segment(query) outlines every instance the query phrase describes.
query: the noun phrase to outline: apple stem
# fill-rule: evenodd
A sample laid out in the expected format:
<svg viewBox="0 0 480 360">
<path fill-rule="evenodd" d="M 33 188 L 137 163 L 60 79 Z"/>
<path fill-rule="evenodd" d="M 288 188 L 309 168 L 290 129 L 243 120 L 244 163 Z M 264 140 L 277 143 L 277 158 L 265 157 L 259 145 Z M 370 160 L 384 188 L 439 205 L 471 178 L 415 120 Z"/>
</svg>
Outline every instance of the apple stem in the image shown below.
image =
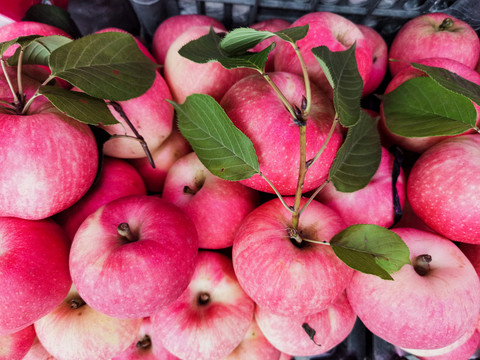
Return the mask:
<svg viewBox="0 0 480 360">
<path fill-rule="evenodd" d="M 336 115 L 333 122 L 328 134 L 322 146 L 317 153 L 314 158 L 308 161 L 307 163 L 307 167 L 310 168 L 320 157 L 323 152 L 327 146 L 330 140 L 339 121 L 339 119 L 338 115 Z"/>
<path fill-rule="evenodd" d="M 22 47 L 19 55 L 17 67 L 17 81 L 18 91 L 20 98 L 19 100 L 21 105 L 25 103 L 25 95 L 23 92 L 22 72 L 22 66 L 24 53 L 24 49 Z"/>
<path fill-rule="evenodd" d="M 287 109 L 294 119 L 296 119 L 296 115 L 295 111 L 293 107 L 289 102 L 281 91 L 277 86 L 272 80 L 268 74 L 269 73 L 261 73 L 264 78 L 274 90 L 277 94 L 285 107 Z"/>
<path fill-rule="evenodd" d="M 417 256 L 414 263 L 414 269 L 420 276 L 424 276 L 427 275 L 430 270 L 430 264 L 432 260 L 432 259 L 431 255 L 426 254 L 422 254 L 422 255 Z"/>
<path fill-rule="evenodd" d="M 304 59 L 296 42 L 292 44 L 292 45 L 299 60 L 302 70 L 305 86 L 305 95 L 304 100 L 302 104 L 302 114 L 304 119 L 307 119 L 310 111 L 311 105 L 311 87 L 307 69 Z"/>
<path fill-rule="evenodd" d="M 294 229 L 298 229 L 299 220 L 300 214 L 300 207 L 302 196 L 304 183 L 307 170 L 306 155 L 306 125 L 301 125 L 303 126 L 299 126 L 300 146 L 300 164 L 296 190 L 294 203 L 294 207 L 292 217 L 292 225 Z"/>
<path fill-rule="evenodd" d="M 69 301 L 70 307 L 72 309 L 77 309 L 87 304 L 86 303 L 82 298 L 78 297 L 77 297 Z"/>
<path fill-rule="evenodd" d="M 276 188 L 271 182 L 264 174 L 260 172 L 258 175 L 268 183 L 279 199 L 284 207 L 290 212 L 293 212 L 293 209 L 287 204 L 286 203 L 283 197 Z"/>
<path fill-rule="evenodd" d="M 330 179 L 328 179 L 318 187 L 312 194 L 304 205 L 300 210 L 299 214 L 301 215 L 302 213 L 307 207 L 315 198 L 319 193 L 330 181 Z"/>
<path fill-rule="evenodd" d="M 14 104 L 18 107 L 20 104 L 20 102 L 13 86 L 10 78 L 7 73 L 5 64 L 5 60 L 2 55 L 2 57 L 0 61 L 0 63 L 5 77 L 8 85 L 13 96 L 14 102 Z"/>
<path fill-rule="evenodd" d="M 37 90 L 35 93 L 27 102 L 23 107 L 23 109 L 21 113 L 22 115 L 26 114 L 33 102 L 35 98 L 36 98 L 41 95 Z M 40 86 L 40 87 L 45 86 L 51 81 L 55 78 L 54 77 L 50 75 Z"/>
<path fill-rule="evenodd" d="M 128 242 L 133 242 L 137 240 L 135 239 L 128 223 L 122 223 L 118 225 L 117 230 L 118 234 L 124 239 Z"/>
<path fill-rule="evenodd" d="M 208 293 L 204 292 L 203 292 L 199 294 L 197 300 L 199 305 L 203 305 L 201 306 L 208 304 L 210 300 L 210 295 Z"/>
<path fill-rule="evenodd" d="M 454 22 L 452 18 L 445 18 L 439 26 L 439 30 L 442 31 L 447 30 L 453 26 L 454 24 Z"/>
<path fill-rule="evenodd" d="M 146 350 L 152 347 L 152 343 L 151 339 L 149 335 L 145 335 L 143 338 L 136 343 L 136 348 L 143 350 Z"/>
</svg>

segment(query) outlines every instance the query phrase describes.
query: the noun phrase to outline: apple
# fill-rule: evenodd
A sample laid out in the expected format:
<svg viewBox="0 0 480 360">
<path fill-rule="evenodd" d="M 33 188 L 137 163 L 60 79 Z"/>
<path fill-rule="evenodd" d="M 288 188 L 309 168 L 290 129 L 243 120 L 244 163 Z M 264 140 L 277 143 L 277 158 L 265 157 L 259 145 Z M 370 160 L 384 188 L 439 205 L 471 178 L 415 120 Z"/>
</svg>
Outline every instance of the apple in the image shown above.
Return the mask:
<svg viewBox="0 0 480 360">
<path fill-rule="evenodd" d="M 418 62 L 422 59 L 436 57 L 453 59 L 464 64 L 473 69 L 479 60 L 480 52 L 480 40 L 474 29 L 468 24 L 461 20 L 450 15 L 438 12 L 422 14 L 406 22 L 395 36 L 389 50 L 389 59 L 392 59 L 389 64 L 389 68 L 393 77 L 397 74 L 411 62 Z"/>
<path fill-rule="evenodd" d="M 164 76 L 169 86 L 174 100 L 178 103 L 183 103 L 188 95 L 196 93 L 206 94 L 212 96 L 215 100 L 219 101 L 223 95 L 235 82 L 249 74 L 253 74 L 254 70 L 240 68 L 228 70 L 216 62 L 211 62 L 203 64 L 197 63 L 181 56 L 177 51 L 187 43 L 208 34 L 210 30 L 210 26 L 195 26 L 187 29 L 173 41 L 166 55 L 164 67 Z M 215 33 L 224 32 L 224 28 L 213 27 Z"/>
<path fill-rule="evenodd" d="M 298 127 L 294 123 L 291 115 L 286 109 L 277 94 L 260 74 L 247 77 L 239 81 L 228 90 L 223 97 L 220 104 L 235 126 L 250 138 L 254 146 L 258 158 L 260 171 L 270 180 L 282 195 L 293 195 L 296 191 L 299 168 L 299 155 L 300 147 Z M 312 101 L 310 114 L 306 126 L 307 160 L 312 159 L 322 146 L 333 123 L 335 113 L 331 102 L 324 92 L 312 85 Z M 328 144 L 319 159 L 308 170 L 303 188 L 304 192 L 312 190 L 321 185 L 327 178 L 329 169 L 343 140 L 342 129 L 337 125 Z M 268 75 L 285 96 L 289 103 L 293 104 L 300 108 L 305 91 L 303 80 L 299 75 L 283 72 L 275 72 Z M 245 185 L 260 191 L 273 193 L 272 189 L 267 182 L 257 174 L 249 179 L 240 181 Z"/>
<path fill-rule="evenodd" d="M 132 159 L 129 161 L 142 177 L 148 191 L 155 193 L 161 193 L 163 190 L 164 184 L 168 171 L 175 161 L 192 151 L 191 146 L 176 127 L 174 127 L 171 133 L 163 143 L 152 153 L 152 157 L 155 164 L 155 168 L 152 167 L 147 157 L 136 159 Z"/>
<path fill-rule="evenodd" d="M 259 326 L 271 344 L 284 353 L 296 356 L 312 356 L 325 353 L 339 344 L 351 333 L 357 317 L 349 303 L 344 292 L 326 308 L 320 312 L 309 315 L 305 315 L 289 317 L 277 315 L 264 308 L 257 306 L 255 313 L 256 318 Z M 316 332 L 313 341 L 309 336 L 303 327 L 302 324 L 306 324 Z"/>
<path fill-rule="evenodd" d="M 451 241 L 439 235 L 411 228 L 398 228 L 392 230 L 399 235 L 409 248 L 411 264 L 404 265 L 400 270 L 392 274 L 393 280 L 384 280 L 373 275 L 355 272 L 347 288 L 348 299 L 353 309 L 365 326 L 374 334 L 398 347 L 409 349 L 438 349 L 449 345 L 461 338 L 464 334 L 477 324 L 480 308 L 479 298 L 480 294 L 480 281 L 472 265 L 458 247 Z"/>
<path fill-rule="evenodd" d="M 385 227 L 390 227 L 394 224 L 395 216 L 392 172 L 395 160 L 394 156 L 382 147 L 382 155 L 380 164 L 378 169 L 367 186 L 355 192 L 347 193 L 338 191 L 332 183 L 328 183 L 320 192 L 316 197 L 317 200 L 333 209 L 339 213 L 347 226 L 358 224 L 374 224 Z M 400 205 L 403 207 L 406 196 L 406 179 L 402 168 L 395 185 Z"/>
<path fill-rule="evenodd" d="M 256 191 L 237 182 L 224 180 L 212 174 L 201 162 L 195 153 L 191 152 L 177 160 L 171 167 L 165 180 L 162 198 L 174 204 L 183 210 L 193 221 L 198 233 L 199 247 L 206 249 L 219 249 L 232 246 L 235 234 L 242 221 L 259 204 L 259 197 Z"/>
<path fill-rule="evenodd" d="M 306 65 L 310 79 L 313 82 L 328 94 L 332 95 L 332 89 L 320 65 L 310 49 L 320 46 L 327 46 L 330 51 L 343 51 L 351 47 L 354 43 L 356 44 L 355 55 L 359 72 L 365 84 L 370 76 L 373 58 L 370 43 L 355 24 L 343 16 L 329 12 L 311 12 L 301 17 L 292 23 L 290 27 L 309 25 L 309 29 L 307 35 L 302 39 L 297 42 L 299 48 Z M 278 42 L 274 64 L 275 71 L 285 71 L 297 74 L 302 76 L 302 69 L 299 61 L 291 44 L 284 42 Z"/>
<path fill-rule="evenodd" d="M 48 314 L 36 321 L 34 325 L 37 336 L 46 350 L 58 360 L 88 360 L 92 359 L 107 360 L 123 352 L 134 340 L 143 319 L 120 319 L 106 315 L 91 308 L 79 295 L 76 288 L 72 285 L 68 294 L 60 305 Z"/>
<path fill-rule="evenodd" d="M 480 244 L 480 229 L 478 225 L 480 214 L 480 201 L 477 189 L 478 185 L 478 176 L 480 169 L 477 159 L 480 154 L 480 139 L 477 134 L 468 134 L 447 139 L 433 146 L 423 153 L 414 164 L 407 181 L 407 197 L 413 211 L 425 224 L 438 233 L 454 241 L 476 244 Z"/>
<path fill-rule="evenodd" d="M 226 31 L 224 25 L 218 20 L 209 16 L 198 14 L 181 14 L 169 17 L 160 23 L 154 34 L 152 41 L 152 51 L 154 56 L 159 64 L 163 65 L 165 62 L 166 55 L 170 47 L 176 38 L 189 28 L 199 26 L 212 26 L 221 30 Z"/>
<path fill-rule="evenodd" d="M 49 353 L 47 351 L 38 339 L 38 337 L 35 337 L 33 344 L 26 355 L 21 359 L 24 360 L 57 360 Z"/>
<path fill-rule="evenodd" d="M 416 137 L 412 138 L 402 136 L 395 134 L 389 130 L 387 123 L 387 119 L 384 112 L 383 102 L 380 108 L 380 116 L 379 127 L 383 135 L 393 143 L 398 145 L 404 149 L 412 152 L 421 153 L 433 145 L 451 136 Z M 419 60 L 418 63 L 429 66 L 443 68 L 448 70 L 480 86 L 480 75 L 472 69 L 461 63 L 455 60 L 444 58 L 429 58 Z M 409 65 L 391 79 L 384 92 L 387 94 L 395 89 L 406 81 L 415 77 L 426 76 L 424 72 L 414 68 Z M 480 124 L 480 106 L 472 102 L 477 112 L 476 124 Z M 473 129 L 466 133 L 475 132 Z"/>
<path fill-rule="evenodd" d="M 295 240 L 292 225 L 292 214 L 282 204 L 279 199 L 273 199 L 259 206 L 245 218 L 236 234 L 232 251 L 232 259 L 236 275 L 242 287 L 258 306 L 265 308 L 278 315 L 289 316 L 305 316 L 320 312 L 328 306 L 344 291 L 352 276 L 353 270 L 337 258 L 330 246 Z M 335 211 L 316 201 L 312 201 L 301 215 L 297 234 L 302 238 L 323 242 L 327 242 L 336 234 L 345 228 L 344 222 Z M 293 205 L 293 197 L 283 198 L 289 206 Z M 306 198 L 301 203 L 305 204 Z"/>
<path fill-rule="evenodd" d="M 0 237 L 1 241 L 0 262 L 0 335 L 10 334 L 24 329 L 51 311 L 61 302 L 68 292 L 71 283 L 68 267 L 68 252 L 66 236 L 61 228 L 51 220 L 28 220 L 10 217 L 0 217 Z"/>
<path fill-rule="evenodd" d="M 0 336 L 0 360 L 19 360 L 23 359 L 28 352 L 30 348 L 31 348 L 36 336 L 33 324 L 28 326 L 23 329 L 13 333 Z"/>
<path fill-rule="evenodd" d="M 199 251 L 198 263 L 189 286 L 177 300 L 157 312 L 151 317 L 153 334 L 160 339 L 167 350 L 179 358 L 186 360 L 206 360 L 221 359 L 231 353 L 242 341 L 253 319 L 254 303 L 243 290 L 236 279 L 231 260 L 225 255 L 210 251 Z"/>
<path fill-rule="evenodd" d="M 459 247 L 462 251 L 467 257 L 470 261 L 474 267 L 476 271 L 478 276 L 480 277 L 480 245 L 478 244 L 458 243 Z M 480 318 L 479 320 L 479 326 L 480 324 Z"/>
<path fill-rule="evenodd" d="M 194 224 L 184 212 L 174 205 L 156 196 L 138 195 L 131 195 L 111 201 L 88 216 L 78 229 L 72 244 L 70 254 L 70 270 L 73 282 L 77 288 L 80 295 L 91 307 L 107 315 L 122 318 L 140 318 L 147 317 L 176 300 L 187 287 L 195 269 L 198 249 L 198 239 Z"/>
<path fill-rule="evenodd" d="M 61 225 L 66 232 L 71 242 L 72 241 L 78 228 L 86 217 L 103 205 L 118 198 L 130 195 L 146 195 L 147 191 L 143 180 L 134 167 L 125 160 L 104 156 L 98 179 L 85 195 L 77 202 L 62 212 L 54 216 L 55 221 Z"/>
</svg>

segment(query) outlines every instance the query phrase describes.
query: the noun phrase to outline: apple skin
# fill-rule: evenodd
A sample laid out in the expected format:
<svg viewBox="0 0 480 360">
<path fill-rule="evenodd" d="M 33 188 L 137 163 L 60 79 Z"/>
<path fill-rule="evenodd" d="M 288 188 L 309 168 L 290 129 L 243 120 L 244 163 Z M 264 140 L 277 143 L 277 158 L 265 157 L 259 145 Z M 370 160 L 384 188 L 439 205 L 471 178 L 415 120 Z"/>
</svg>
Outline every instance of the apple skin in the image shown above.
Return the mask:
<svg viewBox="0 0 480 360">
<path fill-rule="evenodd" d="M 86 217 L 102 206 L 109 202 L 122 197 L 130 195 L 146 195 L 147 191 L 143 180 L 134 167 L 124 160 L 105 156 L 102 161 L 102 165 L 99 176 L 93 185 L 85 195 L 78 201 L 67 209 L 54 216 L 54 220 L 63 227 L 71 242 L 77 230 Z"/>
<path fill-rule="evenodd" d="M 480 246 L 479 244 L 475 244 L 459 243 L 458 246 L 467 257 L 470 261 L 474 267 L 480 279 Z M 479 320 L 479 326 L 480 324 L 480 318 Z"/>
<path fill-rule="evenodd" d="M 328 47 L 330 51 L 343 51 L 349 49 L 356 41 L 356 46 L 355 55 L 357 62 L 358 69 L 364 83 L 366 83 L 370 75 L 373 56 L 369 43 L 358 27 L 354 23 L 342 16 L 331 12 L 314 12 L 304 15 L 292 23 L 291 27 L 309 25 L 309 29 L 307 35 L 302 39 L 297 42 L 298 46 L 306 64 L 310 80 L 331 96 L 332 94 L 332 89 L 320 65 L 310 49 L 323 45 Z M 277 45 L 274 67 L 275 71 L 285 71 L 297 74 L 302 76 L 302 70 L 299 61 L 291 44 L 281 40 Z"/>
<path fill-rule="evenodd" d="M 167 350 L 178 357 L 185 360 L 204 360 L 221 359 L 231 353 L 241 342 L 248 329 L 253 318 L 254 310 L 254 303 L 242 289 L 235 276 L 231 261 L 227 256 L 216 252 L 208 251 L 199 251 L 198 263 L 191 281 L 187 289 L 176 301 L 160 310 L 151 317 L 153 334 L 160 339 Z M 201 299 L 202 295 L 209 297 L 204 303 Z"/>
<path fill-rule="evenodd" d="M 422 59 L 427 58 L 437 57 L 453 59 L 460 62 L 473 69 L 476 65 L 480 55 L 480 41 L 478 36 L 473 28 L 465 22 L 450 15 L 438 12 L 420 15 L 406 22 L 397 34 L 396 34 L 390 47 L 388 57 L 394 60 L 389 62 L 390 73 L 394 76 L 397 74 L 411 62 L 417 62 Z M 453 26 L 445 30 L 440 30 L 439 27 L 446 18 L 453 20 Z"/>
<path fill-rule="evenodd" d="M 88 360 L 92 359 L 107 360 L 121 353 L 134 341 L 143 319 L 122 319 L 111 317 L 95 310 L 85 303 L 77 308 L 72 307 L 72 300 L 81 303 L 82 299 L 73 285 L 62 303 L 47 315 L 36 321 L 34 325 L 37 336 L 46 350 L 58 360 Z"/>
<path fill-rule="evenodd" d="M 24 360 L 57 360 L 50 354 L 47 351 L 38 339 L 38 337 L 35 337 L 33 344 L 26 355 L 21 359 Z"/>
<path fill-rule="evenodd" d="M 240 79 L 255 72 L 255 70 L 240 68 L 228 70 L 216 62 L 211 62 L 203 64 L 196 63 L 180 55 L 178 51 L 187 43 L 208 34 L 210 30 L 210 26 L 195 26 L 187 29 L 173 41 L 166 55 L 164 67 L 164 76 L 169 86 L 174 100 L 178 103 L 183 103 L 187 96 L 196 93 L 200 93 L 212 96 L 215 100 L 219 101 L 226 91 L 236 82 Z M 215 33 L 224 32 L 224 28 L 213 27 Z"/>
<path fill-rule="evenodd" d="M 30 348 L 31 348 L 36 336 L 33 324 L 21 330 L 10 334 L 0 336 L 0 360 L 19 360 L 23 359 L 28 352 Z"/>
<path fill-rule="evenodd" d="M 415 270 L 413 265 L 405 265 L 398 271 L 392 274 L 394 281 L 383 280 L 376 276 L 355 272 L 347 288 L 348 299 L 358 317 L 371 332 L 383 339 L 401 348 L 429 350 L 445 347 L 457 340 L 476 325 L 480 308 L 479 298 L 480 294 L 480 283 L 473 266 L 453 242 L 439 235 L 415 229 L 403 228 L 392 230 L 398 234 L 410 249 L 410 261 L 415 265 L 418 257 L 425 254 L 431 255 L 430 269 L 422 276 Z"/>
<path fill-rule="evenodd" d="M 66 236 L 60 226 L 56 224 L 51 220 L 27 220 L 10 217 L 2 217 L 0 221 L 0 237 L 1 241 L 0 262 L 0 325 L 0 336 L 20 331 L 51 311 L 61 302 L 68 292 L 71 282 L 68 267 L 68 252 Z"/>
<path fill-rule="evenodd" d="M 468 134 L 447 139 L 433 146 L 421 155 L 412 167 L 407 183 L 407 197 L 413 211 L 425 224 L 438 233 L 454 241 L 476 244 L 480 244 L 480 199 L 478 193 L 478 176 L 480 169 L 477 159 L 480 154 L 480 139 L 477 134 Z"/>
<path fill-rule="evenodd" d="M 276 93 L 261 75 L 252 75 L 241 80 L 231 87 L 221 100 L 220 104 L 235 126 L 248 136 L 254 146 L 259 162 L 260 171 L 270 180 L 282 195 L 294 195 L 296 191 L 299 168 L 299 151 L 300 147 L 298 127 L 293 123 L 292 116 L 286 109 Z M 306 124 L 307 161 L 313 158 L 320 149 L 332 125 L 334 117 L 334 110 L 331 102 L 323 92 L 312 85 L 312 101 L 310 114 Z M 312 190 L 319 186 L 326 180 L 329 169 L 343 140 L 342 129 L 337 125 L 328 144 L 319 159 L 308 170 L 303 188 L 304 192 Z M 291 104 L 301 107 L 302 99 L 305 93 L 303 79 L 297 75 L 284 72 L 275 72 L 269 74 L 272 80 Z M 273 193 L 272 189 L 266 181 L 258 175 L 239 182 L 260 191 Z"/>
<path fill-rule="evenodd" d="M 404 149 L 418 153 L 422 153 L 433 145 L 451 136 L 420 137 L 408 138 L 392 133 L 388 128 L 383 107 L 383 103 L 381 103 L 380 110 L 380 116 L 379 127 L 382 133 L 387 138 L 393 143 L 398 145 Z M 480 75 L 472 69 L 461 63 L 455 60 L 444 58 L 426 58 L 418 61 L 418 63 L 430 66 L 444 68 L 480 86 Z M 386 87 L 385 94 L 389 93 L 406 81 L 415 77 L 426 76 L 425 73 L 408 65 L 392 79 Z M 480 124 L 480 106 L 474 103 L 473 104 L 477 112 L 476 124 Z M 465 133 L 474 133 L 473 129 Z"/>
<path fill-rule="evenodd" d="M 392 180 L 392 173 L 394 162 L 394 156 L 382 147 L 382 155 L 380 164 L 377 171 L 367 186 L 357 191 L 350 193 L 346 193 L 336 190 L 332 183 L 328 183 L 316 197 L 317 200 L 335 210 L 343 219 L 346 225 L 349 226 L 356 224 L 374 224 L 385 227 L 390 227 L 394 224 L 395 217 L 393 201 Z M 404 206 L 406 195 L 406 178 L 402 168 L 400 174 L 397 180 L 396 187 L 401 206 Z"/>
<path fill-rule="evenodd" d="M 294 356 L 312 356 L 325 353 L 339 344 L 351 333 L 357 317 L 349 303 L 344 292 L 325 309 L 317 313 L 305 316 L 288 317 L 276 315 L 264 308 L 257 306 L 255 313 L 256 318 L 260 328 L 264 333 L 266 338 L 278 349 L 282 352 Z M 301 325 L 306 323 L 317 332 L 314 339 L 317 344 L 321 344 L 321 346 L 315 344 L 310 338 Z"/>
<path fill-rule="evenodd" d="M 196 263 L 198 248 L 197 232 L 193 223 L 183 211 L 174 205 L 156 196 L 138 195 L 131 195 L 111 201 L 94 212 L 84 221 L 78 230 L 73 241 L 70 253 L 70 270 L 73 282 L 77 288 L 80 295 L 91 307 L 110 316 L 121 318 L 135 318 L 146 317 L 177 299 L 188 285 L 193 273 Z M 117 228 L 121 223 L 127 223 L 130 227 L 133 240 L 129 241 L 118 233 Z"/>
<path fill-rule="evenodd" d="M 174 204 L 183 210 L 193 221 L 197 230 L 200 248 L 209 249 L 219 249 L 232 246 L 235 234 L 243 219 L 258 206 L 259 202 L 258 192 L 241 184 L 241 183 L 224 180 L 212 174 L 201 162 L 195 153 L 191 152 L 176 161 L 169 170 L 165 182 L 162 198 Z"/>
<path fill-rule="evenodd" d="M 192 151 L 191 146 L 175 126 L 168 138 L 152 153 L 152 157 L 155 164 L 155 168 L 153 168 L 147 158 L 132 159 L 129 161 L 142 177 L 148 191 L 155 193 L 162 193 L 166 176 L 170 168 L 178 159 Z"/>
<path fill-rule="evenodd" d="M 304 240 L 299 247 L 293 244 L 287 229 L 291 228 L 292 215 L 281 203 L 279 199 L 273 199 L 259 206 L 245 218 L 236 234 L 232 251 L 232 256 L 235 272 L 242 287 L 258 306 L 263 307 L 276 314 L 286 316 L 303 316 L 316 313 L 324 309 L 330 304 L 344 291 L 354 271 L 338 259 L 330 246 L 309 243 Z M 344 222 L 336 212 L 319 202 L 312 201 L 301 215 L 299 227 L 300 235 L 308 239 L 328 242 L 332 237 L 345 228 Z M 284 197 L 288 206 L 293 205 L 293 197 Z M 306 198 L 301 203 L 305 204 Z"/>
<path fill-rule="evenodd" d="M 224 25 L 218 20 L 209 16 L 197 14 L 182 14 L 169 17 L 160 23 L 154 34 L 152 41 L 152 51 L 154 56 L 159 64 L 163 65 L 165 62 L 166 55 L 170 47 L 176 38 L 189 28 L 199 26 L 211 26 L 226 31 Z"/>
</svg>

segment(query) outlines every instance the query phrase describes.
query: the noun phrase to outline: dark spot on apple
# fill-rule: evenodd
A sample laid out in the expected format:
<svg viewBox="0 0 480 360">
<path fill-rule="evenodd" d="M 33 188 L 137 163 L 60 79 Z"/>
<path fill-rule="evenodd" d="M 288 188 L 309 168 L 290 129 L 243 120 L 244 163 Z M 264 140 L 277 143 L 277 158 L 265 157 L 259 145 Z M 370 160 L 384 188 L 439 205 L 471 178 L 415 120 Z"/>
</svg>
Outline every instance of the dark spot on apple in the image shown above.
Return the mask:
<svg viewBox="0 0 480 360">
<path fill-rule="evenodd" d="M 377 56 L 373 56 L 372 62 L 375 63 L 376 63 L 377 59 L 378 60 Z"/>
<path fill-rule="evenodd" d="M 152 343 L 151 339 L 149 335 L 145 335 L 142 339 L 137 342 L 136 345 L 137 349 L 144 351 L 149 349 L 152 347 Z"/>
<path fill-rule="evenodd" d="M 200 306 L 205 306 L 209 303 L 211 299 L 210 298 L 210 294 L 206 292 L 203 292 L 199 294 L 197 298 L 197 304 Z"/>
</svg>

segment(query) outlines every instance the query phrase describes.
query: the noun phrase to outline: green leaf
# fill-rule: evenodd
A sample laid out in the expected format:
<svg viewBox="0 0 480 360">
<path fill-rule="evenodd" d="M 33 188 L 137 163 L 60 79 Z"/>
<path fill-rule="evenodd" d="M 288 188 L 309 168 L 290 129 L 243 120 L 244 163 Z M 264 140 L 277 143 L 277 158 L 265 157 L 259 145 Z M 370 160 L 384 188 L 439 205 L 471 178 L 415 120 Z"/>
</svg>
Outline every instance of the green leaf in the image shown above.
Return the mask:
<svg viewBox="0 0 480 360">
<path fill-rule="evenodd" d="M 3 59 L 3 53 L 16 43 L 19 38 L 16 38 L 11 40 L 3 42 L 0 43 L 0 55 L 1 55 Z"/>
<path fill-rule="evenodd" d="M 346 127 L 354 126 L 359 119 L 359 114 L 361 110 L 360 102 L 363 88 L 363 81 L 358 71 L 355 55 L 355 44 L 345 51 L 331 51 L 325 46 L 321 46 L 311 49 L 312 52 L 321 66 L 329 82 L 333 89 L 333 94 L 334 106 L 342 125 Z"/>
<path fill-rule="evenodd" d="M 52 52 L 58 48 L 72 41 L 72 40 L 66 37 L 58 35 L 51 35 L 53 36 L 41 37 L 37 37 L 26 43 L 25 41 L 23 45 L 24 52 L 22 64 L 29 64 L 48 65 L 48 61 Z M 18 47 L 14 55 L 8 59 L 7 63 L 12 66 L 17 65 L 21 48 Z"/>
<path fill-rule="evenodd" d="M 480 105 L 480 86 L 446 69 L 437 67 L 433 67 L 416 63 L 412 63 L 413 67 L 423 71 L 431 78 L 441 86 L 446 89 L 458 94 L 462 95 L 468 98 L 474 102 L 478 105 Z"/>
<path fill-rule="evenodd" d="M 156 73 L 156 65 L 143 54 L 132 36 L 128 34 L 116 32 L 107 32 L 105 33 L 91 34 L 71 42 L 57 49 L 51 54 L 49 64 L 53 75 L 67 81 L 93 97 L 118 101 L 126 100 L 140 96 L 152 86 Z"/>
<path fill-rule="evenodd" d="M 11 40 L 4 42 L 0 43 L 0 53 L 3 57 L 3 53 L 12 46 L 16 44 L 17 46 L 18 44 L 20 48 L 24 48 L 37 39 L 43 37 L 39 35 L 28 35 L 26 36 L 21 36 Z"/>
<path fill-rule="evenodd" d="M 258 159 L 252 143 L 248 137 L 235 127 L 222 108 L 212 97 L 202 94 L 189 95 L 183 104 L 179 104 L 169 101 L 177 110 L 178 126 L 182 134 L 189 142 L 200 160 L 212 174 L 226 180 L 236 181 L 246 179 L 259 173 Z"/>
<path fill-rule="evenodd" d="M 53 26 L 60 29 L 64 31 L 74 38 L 78 38 L 81 37 L 81 33 L 73 20 L 70 15 L 67 11 L 59 7 L 50 5 L 42 4 L 37 4 L 31 6 L 27 11 L 22 21 L 32 21 L 44 23 Z"/>
<path fill-rule="evenodd" d="M 376 172 L 380 163 L 381 157 L 381 149 L 380 138 L 377 129 L 377 121 L 361 110 L 359 122 L 354 126 L 349 128 L 344 142 L 338 151 L 334 161 L 329 172 L 329 177 L 336 189 L 343 192 L 354 192 L 366 186 Z"/>
<path fill-rule="evenodd" d="M 335 253 L 345 264 L 354 269 L 363 273 L 376 275 L 385 280 L 393 280 L 390 274 L 399 270 L 406 264 L 410 264 L 410 253 L 408 248 L 401 238 L 393 232 L 383 227 L 377 225 L 363 224 L 350 226 L 336 235 L 330 240 L 330 244 Z"/>
<path fill-rule="evenodd" d="M 456 135 L 475 128 L 477 114 L 473 103 L 462 95 L 457 94 L 444 88 L 428 77 L 417 77 L 408 80 L 392 91 L 382 97 L 384 114 L 387 127 L 394 133 L 402 136 L 413 137 Z"/>
<path fill-rule="evenodd" d="M 309 29 L 309 25 L 307 24 L 303 26 L 292 27 L 282 30 L 276 32 L 274 33 L 282 39 L 283 40 L 292 43 L 292 44 L 299 40 L 303 39 L 307 34 Z"/>
<path fill-rule="evenodd" d="M 67 90 L 58 87 L 50 86 L 43 86 L 39 88 L 39 93 L 43 95 L 61 112 L 77 120 L 87 124 L 96 125 L 101 124 L 106 125 L 110 125 L 118 123 L 103 100 L 89 96 L 85 93 Z"/>
</svg>

